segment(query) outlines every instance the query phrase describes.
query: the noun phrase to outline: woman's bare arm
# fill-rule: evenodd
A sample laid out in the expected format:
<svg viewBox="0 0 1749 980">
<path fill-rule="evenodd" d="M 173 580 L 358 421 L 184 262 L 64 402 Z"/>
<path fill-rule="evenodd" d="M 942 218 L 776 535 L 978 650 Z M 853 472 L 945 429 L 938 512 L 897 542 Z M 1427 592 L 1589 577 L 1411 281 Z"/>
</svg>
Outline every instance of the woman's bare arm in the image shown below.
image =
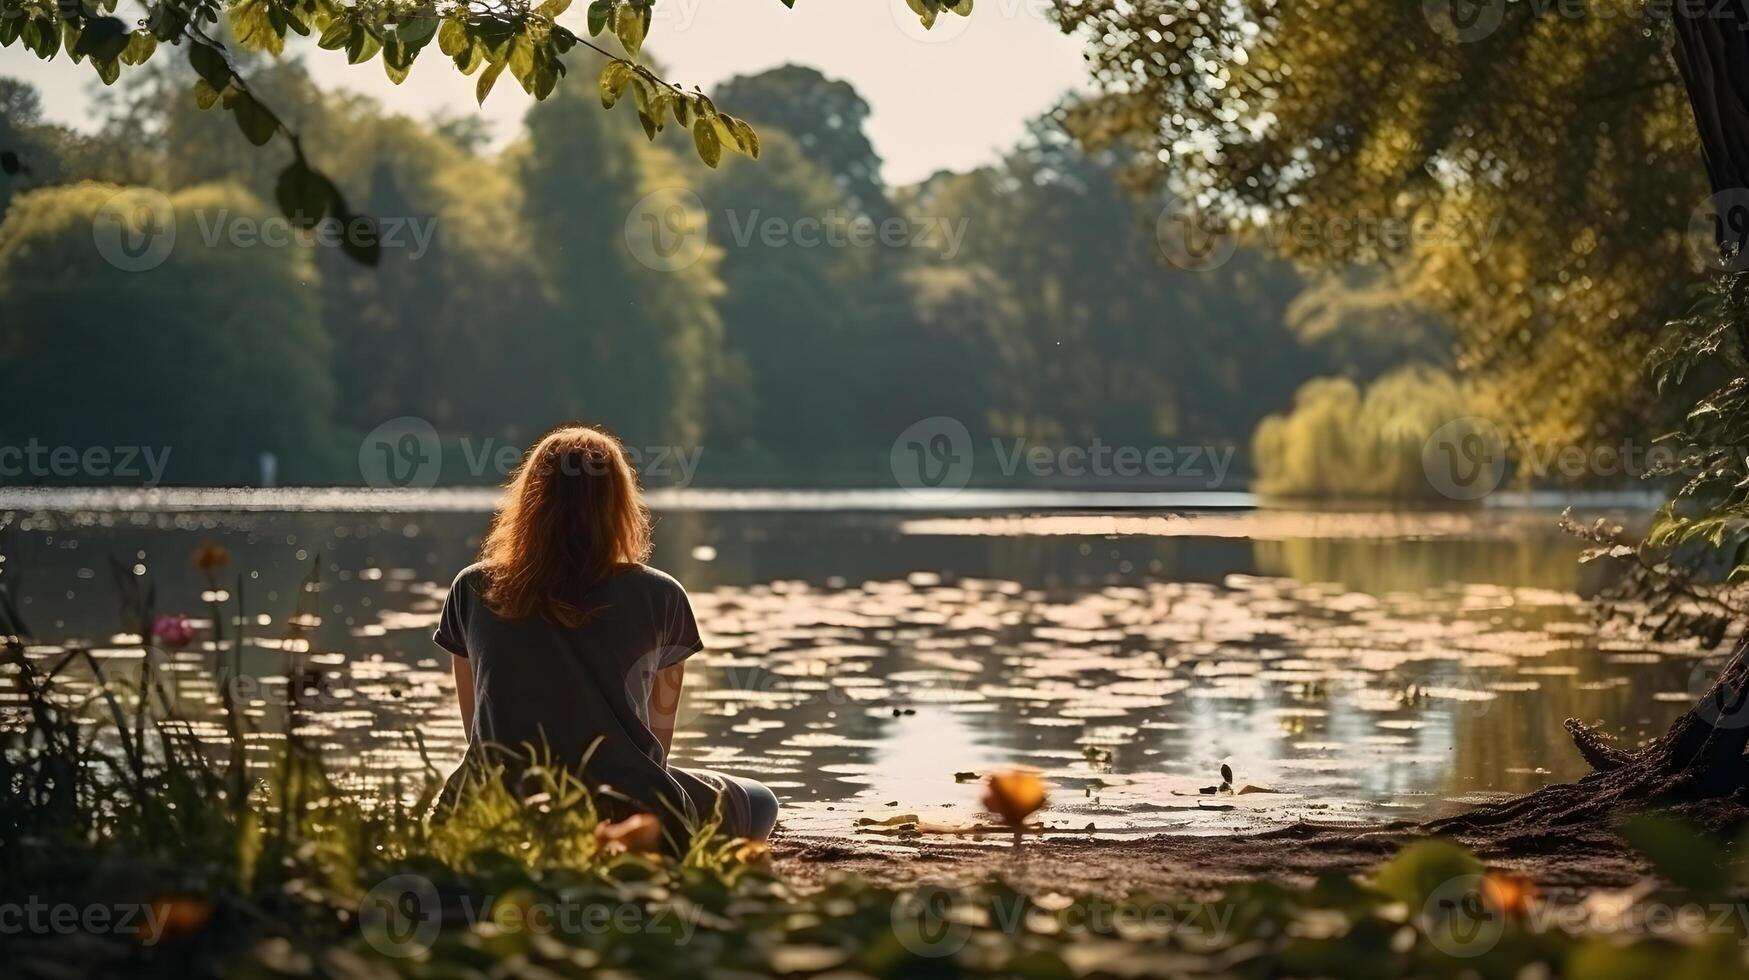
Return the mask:
<svg viewBox="0 0 1749 980">
<path fill-rule="evenodd" d="M 458 705 L 464 730 L 468 740 L 472 742 L 475 707 L 474 698 L 474 678 L 469 658 L 452 655 L 453 674 L 455 679 Z"/>
<path fill-rule="evenodd" d="M 664 758 L 669 754 L 684 678 L 684 663 L 657 672 L 651 691 L 648 715 L 651 729 L 657 738 L 663 750 Z"/>
</svg>

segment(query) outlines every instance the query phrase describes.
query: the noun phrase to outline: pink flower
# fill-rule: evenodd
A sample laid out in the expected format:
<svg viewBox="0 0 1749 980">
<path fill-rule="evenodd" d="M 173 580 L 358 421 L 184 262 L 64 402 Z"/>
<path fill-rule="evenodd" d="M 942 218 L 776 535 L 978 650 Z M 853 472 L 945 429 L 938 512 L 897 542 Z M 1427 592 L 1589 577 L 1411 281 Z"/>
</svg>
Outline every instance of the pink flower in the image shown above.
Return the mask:
<svg viewBox="0 0 1749 980">
<path fill-rule="evenodd" d="M 195 629 L 187 616 L 180 614 L 160 614 L 155 617 L 152 627 L 153 638 L 159 643 L 168 648 L 175 649 L 186 646 L 195 639 Z"/>
</svg>

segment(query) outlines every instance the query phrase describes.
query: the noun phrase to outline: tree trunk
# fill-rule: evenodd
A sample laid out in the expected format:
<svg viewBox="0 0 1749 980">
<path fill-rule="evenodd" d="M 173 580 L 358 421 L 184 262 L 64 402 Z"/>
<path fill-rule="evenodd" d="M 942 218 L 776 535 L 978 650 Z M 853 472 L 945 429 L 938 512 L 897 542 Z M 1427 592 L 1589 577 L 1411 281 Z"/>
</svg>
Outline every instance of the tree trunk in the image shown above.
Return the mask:
<svg viewBox="0 0 1749 980">
<path fill-rule="evenodd" d="M 1689 96 L 1703 148 L 1704 159 L 1715 193 L 1749 188 L 1749 0 L 1726 0 L 1722 3 L 1677 4 L 1673 18 L 1676 35 L 1674 56 Z"/>
</svg>

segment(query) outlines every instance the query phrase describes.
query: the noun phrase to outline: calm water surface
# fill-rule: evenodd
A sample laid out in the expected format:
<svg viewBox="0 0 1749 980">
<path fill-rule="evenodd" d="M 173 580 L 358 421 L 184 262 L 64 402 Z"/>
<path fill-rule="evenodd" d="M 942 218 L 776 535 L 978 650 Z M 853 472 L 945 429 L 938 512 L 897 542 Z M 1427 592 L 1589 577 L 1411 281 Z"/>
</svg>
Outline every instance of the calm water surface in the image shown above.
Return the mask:
<svg viewBox="0 0 1749 980">
<path fill-rule="evenodd" d="M 791 833 L 855 834 L 860 821 L 911 813 L 947 825 L 976 821 L 978 786 L 962 775 L 1021 764 L 1044 770 L 1054 787 L 1047 823 L 1108 834 L 1252 828 L 1300 819 L 1371 822 L 1433 815 L 1492 794 L 1518 792 L 1584 773 L 1560 726 L 1566 716 L 1600 721 L 1631 740 L 1659 731 L 1687 702 L 1699 654 L 1600 636 L 1583 598 L 1595 587 L 1551 510 L 1402 514 L 1324 514 L 1283 511 L 843 511 L 659 510 L 656 562 L 688 585 L 711 646 L 689 669 L 676 761 L 757 775 L 779 790 Z M 447 770 L 462 750 L 446 659 L 428 638 L 451 576 L 471 559 L 490 516 L 478 507 L 433 502 L 440 509 L 234 511 L 111 503 L 100 509 L 25 508 L 2 512 L 0 579 L 12 587 L 45 662 L 70 643 L 87 644 L 117 677 L 138 670 L 145 654 L 123 632 L 111 560 L 155 588 L 158 609 L 204 618 L 214 598 L 234 617 L 240 591 L 248 631 L 241 692 L 257 722 L 251 750 L 268 755 L 280 739 L 287 673 L 308 671 L 322 691 L 305 722 L 350 779 L 368 782 L 423 766 L 410 734 L 419 730 L 435 765 Z M 163 671 L 203 730 L 217 736 L 211 652 L 188 650 L 166 656 Z M 307 650 L 287 641 L 303 581 L 314 566 L 321 574 Z M 223 544 L 233 555 L 216 595 L 190 558 L 202 543 Z M 1207 797 L 1222 762 L 1258 792 Z"/>
</svg>

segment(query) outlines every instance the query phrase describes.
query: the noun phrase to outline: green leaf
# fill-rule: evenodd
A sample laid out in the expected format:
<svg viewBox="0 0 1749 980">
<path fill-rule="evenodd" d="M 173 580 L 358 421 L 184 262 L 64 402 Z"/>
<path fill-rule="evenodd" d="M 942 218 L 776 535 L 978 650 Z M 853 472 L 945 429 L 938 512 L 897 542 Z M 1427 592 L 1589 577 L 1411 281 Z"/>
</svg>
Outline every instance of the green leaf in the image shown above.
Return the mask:
<svg viewBox="0 0 1749 980">
<path fill-rule="evenodd" d="M 563 65 L 549 58 L 542 57 L 537 59 L 537 63 L 534 74 L 534 82 L 533 95 L 538 100 L 544 100 L 551 94 L 563 72 Z"/>
<path fill-rule="evenodd" d="M 196 103 L 201 110 L 208 110 L 219 101 L 221 93 L 215 89 L 204 79 L 197 79 L 194 84 L 194 92 Z"/>
<path fill-rule="evenodd" d="M 126 48 L 122 53 L 121 60 L 128 65 L 139 65 L 147 62 L 155 51 L 158 41 L 151 33 L 142 30 L 132 33 L 129 37 L 129 42 Z"/>
<path fill-rule="evenodd" d="M 1725 848 L 1703 831 L 1679 819 L 1652 813 L 1633 816 L 1622 825 L 1621 835 L 1632 847 L 1646 857 L 1658 873 L 1679 887 L 1701 892 L 1719 891 L 1730 884 L 1731 877 Z"/>
<path fill-rule="evenodd" d="M 659 124 L 649 111 L 639 107 L 637 114 L 643 129 L 648 139 L 654 140 L 660 128 Z"/>
<path fill-rule="evenodd" d="M 646 27 L 643 13 L 629 4 L 623 4 L 618 8 L 615 18 L 615 29 L 617 38 L 628 55 L 633 59 L 638 58 L 645 35 Z"/>
<path fill-rule="evenodd" d="M 351 214 L 343 201 L 337 197 L 334 203 L 334 217 L 343 224 L 340 242 L 342 252 L 354 261 L 369 267 L 376 267 L 381 257 L 380 235 L 375 221 L 365 216 Z"/>
<path fill-rule="evenodd" d="M 73 53 L 107 61 L 116 60 L 127 48 L 131 40 L 126 26 L 120 19 L 112 17 L 100 17 L 88 21 L 78 36 L 77 42 L 73 47 Z"/>
<path fill-rule="evenodd" d="M 604 108 L 611 109 L 618 101 L 633 75 L 631 68 L 624 61 L 612 60 L 604 66 L 598 81 L 601 100 Z"/>
<path fill-rule="evenodd" d="M 483 47 L 470 41 L 465 49 L 456 55 L 453 60 L 458 69 L 465 75 L 471 75 L 485 60 Z"/>
<path fill-rule="evenodd" d="M 476 39 L 487 48 L 491 60 L 500 61 L 507 60 L 509 46 L 518 34 L 518 24 L 499 17 L 481 17 L 474 25 L 473 33 Z"/>
<path fill-rule="evenodd" d="M 1392 898 L 1406 903 L 1414 910 L 1419 910 L 1433 892 L 1454 879 L 1483 873 L 1483 864 L 1466 849 L 1444 840 L 1425 840 L 1407 846 L 1377 872 L 1374 883 L 1376 888 Z"/>
<path fill-rule="evenodd" d="M 407 79 L 413 59 L 413 54 L 397 39 L 392 39 L 384 44 L 382 61 L 386 75 L 393 84 L 399 85 Z"/>
<path fill-rule="evenodd" d="M 428 10 L 422 10 L 412 14 L 397 24 L 395 34 L 399 43 L 408 50 L 408 65 L 421 47 L 427 44 L 439 29 L 440 19 L 433 13 Z"/>
<path fill-rule="evenodd" d="M 272 139 L 279 127 L 279 121 L 266 107 L 262 105 L 246 92 L 239 90 L 230 108 L 239 127 L 249 141 L 255 145 L 262 146 Z"/>
<path fill-rule="evenodd" d="M 490 91 L 497 78 L 505 68 L 505 62 L 492 62 L 481 75 L 476 84 L 476 93 L 477 103 L 482 105 Z"/>
<path fill-rule="evenodd" d="M 360 64 L 375 56 L 381 48 L 381 43 L 369 30 L 360 25 L 349 38 L 346 48 L 349 64 Z"/>
<path fill-rule="evenodd" d="M 551 19 L 555 20 L 569 9 L 572 0 L 544 0 L 537 9 L 537 12 Z"/>
<path fill-rule="evenodd" d="M 707 166 L 714 168 L 719 164 L 721 157 L 721 142 L 713 122 L 710 116 L 700 116 L 695 122 L 692 129 L 695 145 L 700 158 Z"/>
<path fill-rule="evenodd" d="M 744 120 L 734 117 L 724 116 L 734 142 L 742 152 L 755 159 L 759 158 L 760 150 L 760 143 L 758 135 L 751 125 Z"/>
<path fill-rule="evenodd" d="M 284 46 L 284 19 L 278 12 L 270 0 L 235 0 L 228 9 L 228 18 L 234 35 L 241 46 L 248 49 L 280 54 Z"/>
<path fill-rule="evenodd" d="M 439 49 L 444 55 L 453 57 L 466 49 L 468 42 L 465 29 L 461 22 L 452 18 L 445 18 L 438 31 L 438 41 Z"/>
<path fill-rule="evenodd" d="M 284 169 L 276 181 L 275 198 L 282 212 L 294 226 L 302 228 L 312 227 L 340 201 L 338 191 L 327 177 L 309 167 L 300 158 Z"/>
<path fill-rule="evenodd" d="M 332 19 L 319 37 L 317 43 L 320 48 L 328 50 L 337 50 L 348 47 L 356 26 L 352 19 L 342 16 L 337 16 Z"/>
<path fill-rule="evenodd" d="M 185 29 L 188 15 L 187 9 L 176 5 L 160 3 L 152 7 L 147 20 L 147 30 L 161 42 L 168 42 L 181 37 Z"/>
<path fill-rule="evenodd" d="M 605 27 L 611 15 L 613 8 L 612 0 L 594 0 L 587 9 L 587 21 L 588 33 L 592 36 L 598 36 Z"/>
<path fill-rule="evenodd" d="M 508 69 L 525 91 L 532 95 L 535 58 L 533 46 L 528 34 L 520 34 L 515 39 L 509 49 L 509 56 L 506 62 Z"/>
<path fill-rule="evenodd" d="M 216 90 L 222 90 L 229 84 L 232 74 L 222 52 L 202 42 L 190 41 L 189 57 L 190 63 L 196 73 Z"/>
</svg>

